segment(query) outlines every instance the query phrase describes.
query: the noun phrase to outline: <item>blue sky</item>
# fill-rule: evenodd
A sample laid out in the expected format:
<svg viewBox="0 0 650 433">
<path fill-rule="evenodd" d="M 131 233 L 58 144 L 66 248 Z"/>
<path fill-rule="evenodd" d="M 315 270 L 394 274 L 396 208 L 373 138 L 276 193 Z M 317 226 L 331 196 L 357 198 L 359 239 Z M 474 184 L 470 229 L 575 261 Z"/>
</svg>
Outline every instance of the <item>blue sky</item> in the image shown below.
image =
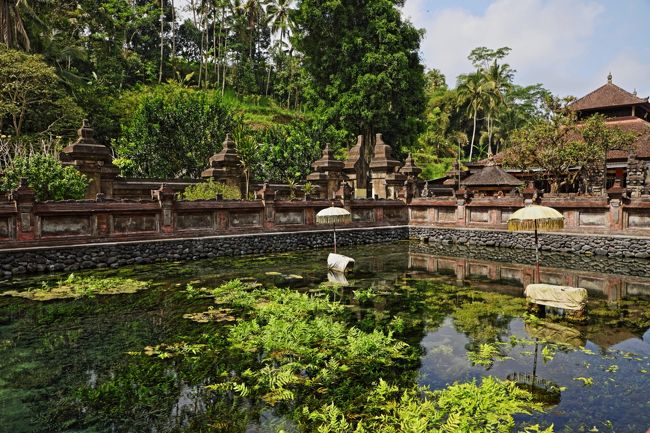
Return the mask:
<svg viewBox="0 0 650 433">
<path fill-rule="evenodd" d="M 457 74 L 473 70 L 466 56 L 473 47 L 482 46 L 493 48 L 509 45 L 513 50 L 506 60 L 517 71 L 516 82 L 523 85 L 541 83 L 555 94 L 581 96 L 605 83 L 607 74 L 611 71 L 614 83 L 629 91 L 637 90 L 640 97 L 650 96 L 650 45 L 647 41 L 646 33 L 650 16 L 650 0 L 406 0 L 403 12 L 417 27 L 425 29 L 426 33 L 421 49 L 421 55 L 426 67 L 439 69 L 446 75 L 448 84 L 454 87 Z"/>
<path fill-rule="evenodd" d="M 454 87 L 457 75 L 472 71 L 472 66 L 466 58 L 471 49 L 478 46 L 493 48 L 509 45 L 513 50 L 506 60 L 516 71 L 515 82 L 524 85 L 540 83 L 559 96 L 582 96 L 606 82 L 607 75 L 611 71 L 614 83 L 631 92 L 636 89 L 640 97 L 650 96 L 650 46 L 646 34 L 650 18 L 650 0 L 406 0 L 403 12 L 416 26 L 427 31 L 421 46 L 421 57 L 427 68 L 439 68 L 445 75 L 450 86 Z M 190 0 L 176 0 L 177 6 L 185 7 Z"/>
</svg>

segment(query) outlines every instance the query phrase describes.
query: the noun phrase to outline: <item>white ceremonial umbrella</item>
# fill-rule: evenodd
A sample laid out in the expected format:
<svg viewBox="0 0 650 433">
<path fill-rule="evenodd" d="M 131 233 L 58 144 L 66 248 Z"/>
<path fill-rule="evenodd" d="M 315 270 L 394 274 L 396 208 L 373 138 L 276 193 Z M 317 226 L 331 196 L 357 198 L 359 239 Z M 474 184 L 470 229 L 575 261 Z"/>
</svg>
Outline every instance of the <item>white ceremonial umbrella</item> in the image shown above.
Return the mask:
<svg viewBox="0 0 650 433">
<path fill-rule="evenodd" d="M 317 213 L 316 218 L 316 222 L 320 224 L 333 224 L 334 244 L 334 253 L 336 253 L 336 224 L 346 223 L 351 221 L 351 216 L 350 212 L 343 208 L 333 206 L 323 209 Z"/>
<path fill-rule="evenodd" d="M 511 231 L 523 231 L 534 230 L 536 269 L 536 282 L 539 282 L 539 251 L 538 230 L 543 231 L 550 231 L 559 230 L 564 227 L 564 219 L 563 214 L 553 208 L 539 205 L 529 205 L 514 212 L 508 219 L 508 229 Z"/>
</svg>

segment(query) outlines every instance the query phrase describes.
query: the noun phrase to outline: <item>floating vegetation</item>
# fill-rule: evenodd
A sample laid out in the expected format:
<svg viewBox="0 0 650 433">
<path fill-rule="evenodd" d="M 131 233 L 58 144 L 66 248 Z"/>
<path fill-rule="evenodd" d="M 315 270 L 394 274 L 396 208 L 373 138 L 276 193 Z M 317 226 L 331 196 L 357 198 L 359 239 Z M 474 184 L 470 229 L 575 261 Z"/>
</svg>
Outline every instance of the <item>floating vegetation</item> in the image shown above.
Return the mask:
<svg viewBox="0 0 650 433">
<path fill-rule="evenodd" d="M 146 346 L 142 352 L 130 352 L 127 354 L 136 356 L 141 355 L 156 357 L 161 359 L 165 359 L 181 355 L 196 355 L 202 351 L 206 346 L 202 344 L 190 344 L 183 342 L 177 342 L 179 343 L 167 344 L 162 344 L 154 346 Z"/>
<path fill-rule="evenodd" d="M 199 323 L 218 322 L 232 322 L 236 321 L 236 318 L 230 314 L 234 310 L 226 308 L 215 309 L 211 307 L 208 311 L 201 312 L 195 313 L 188 313 L 183 315 L 183 318 L 191 320 Z"/>
<path fill-rule="evenodd" d="M 508 358 L 504 356 L 499 348 L 496 344 L 485 343 L 480 345 L 478 351 L 468 351 L 467 356 L 470 361 L 474 365 L 479 365 L 483 366 L 487 368 L 491 368 L 496 360 L 502 360 Z"/>
<path fill-rule="evenodd" d="M 61 280 L 51 285 L 43 282 L 41 286 L 36 288 L 32 288 L 22 291 L 11 290 L 2 293 L 3 296 L 10 296 L 23 298 L 36 301 L 45 301 L 61 299 L 75 299 L 85 297 L 91 298 L 97 295 L 109 295 L 135 293 L 148 287 L 148 283 L 128 278 L 115 277 L 103 278 L 88 276 L 81 277 L 71 273 L 65 280 Z"/>
<path fill-rule="evenodd" d="M 590 386 L 594 384 L 594 381 L 592 377 L 584 377 L 580 376 L 582 377 L 575 377 L 573 380 L 581 382 L 583 385 L 584 386 Z"/>
<path fill-rule="evenodd" d="M 404 431 L 399 425 L 417 425 L 428 431 L 473 431 L 480 427 L 496 431 L 509 431 L 514 422 L 513 415 L 542 409 L 529 392 L 516 387 L 514 383 L 487 377 L 480 383 L 455 384 L 444 390 L 434 391 L 414 386 L 409 371 L 418 363 L 419 351 L 394 336 L 391 329 L 403 331 L 407 324 L 401 317 L 387 316 L 387 330 L 375 328 L 366 332 L 346 322 L 347 310 L 339 303 L 305 293 L 276 288 L 266 289 L 235 280 L 208 291 L 220 307 L 201 313 L 187 314 L 183 317 L 208 322 L 215 318 L 239 318 L 221 339 L 206 338 L 207 343 L 190 346 L 194 351 L 189 351 L 185 342 L 146 347 L 142 354 L 161 359 L 191 356 L 193 366 L 202 359 L 209 360 L 219 351 L 219 358 L 239 361 L 221 366 L 223 370 L 214 374 L 215 381 L 205 389 L 222 396 L 215 401 L 234 396 L 240 404 L 249 405 L 257 401 L 276 408 L 278 415 L 287 416 L 302 427 L 300 431 L 363 432 L 393 432 Z"/>
<path fill-rule="evenodd" d="M 353 290 L 354 299 L 360 302 L 365 302 L 374 299 L 377 295 L 378 294 L 374 291 L 372 287 L 365 289 Z"/>
</svg>

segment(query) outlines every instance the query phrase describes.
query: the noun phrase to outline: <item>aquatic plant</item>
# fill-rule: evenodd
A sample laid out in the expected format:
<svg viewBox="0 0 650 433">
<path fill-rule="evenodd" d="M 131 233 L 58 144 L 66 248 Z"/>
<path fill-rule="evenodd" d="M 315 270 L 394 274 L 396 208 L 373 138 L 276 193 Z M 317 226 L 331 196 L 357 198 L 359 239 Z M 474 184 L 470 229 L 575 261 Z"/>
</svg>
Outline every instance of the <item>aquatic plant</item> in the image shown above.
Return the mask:
<svg viewBox="0 0 650 433">
<path fill-rule="evenodd" d="M 37 301 L 45 301 L 61 299 L 88 297 L 93 297 L 97 295 L 106 295 L 134 293 L 148 287 L 148 283 L 128 278 L 112 277 L 104 278 L 89 276 L 78 276 L 71 274 L 65 279 L 59 281 L 52 285 L 43 282 L 40 287 L 29 288 L 23 291 L 12 290 L 3 292 L 1 295 L 19 297 Z"/>
<path fill-rule="evenodd" d="M 532 410 L 541 410 L 541 406 L 533 401 L 530 393 L 517 387 L 514 383 L 487 377 L 479 385 L 475 382 L 460 384 L 456 383 L 442 390 L 432 391 L 426 388 L 413 387 L 404 389 L 381 380 L 369 394 L 362 414 L 358 414 L 362 419 L 356 422 L 345 416 L 345 412 L 332 403 L 313 411 L 303 410 L 310 420 L 315 422 L 314 430 L 320 432 L 352 433 L 445 432 L 510 432 L 514 427 L 514 414 L 530 414 Z M 524 431 L 552 433 L 553 426 L 541 431 L 540 426 L 530 426 Z"/>
<path fill-rule="evenodd" d="M 222 355 L 241 361 L 219 375 L 220 379 L 205 388 L 224 397 L 233 395 L 250 405 L 257 401 L 272 406 L 289 415 L 306 431 L 333 432 L 375 432 L 425 431 L 400 426 L 420 426 L 429 431 L 468 431 L 483 425 L 487 431 L 511 431 L 514 424 L 512 415 L 541 409 L 525 390 L 518 389 L 513 383 L 487 378 L 480 384 L 456 384 L 443 391 L 432 391 L 414 387 L 411 367 L 419 358 L 418 350 L 393 336 L 391 328 L 403 329 L 406 323 L 388 315 L 387 328 L 364 331 L 345 322 L 346 310 L 340 303 L 286 289 L 252 287 L 236 280 L 210 291 L 219 307 L 237 310 L 239 320 L 228 329 Z M 496 354 L 490 349 L 481 359 L 490 358 Z M 323 406 L 324 401 L 332 402 Z"/>
<path fill-rule="evenodd" d="M 480 345 L 478 351 L 468 351 L 467 354 L 468 359 L 472 362 L 473 365 L 479 365 L 484 366 L 488 369 L 492 367 L 496 359 L 502 360 L 507 358 L 496 344 L 492 343 L 485 343 Z"/>
</svg>

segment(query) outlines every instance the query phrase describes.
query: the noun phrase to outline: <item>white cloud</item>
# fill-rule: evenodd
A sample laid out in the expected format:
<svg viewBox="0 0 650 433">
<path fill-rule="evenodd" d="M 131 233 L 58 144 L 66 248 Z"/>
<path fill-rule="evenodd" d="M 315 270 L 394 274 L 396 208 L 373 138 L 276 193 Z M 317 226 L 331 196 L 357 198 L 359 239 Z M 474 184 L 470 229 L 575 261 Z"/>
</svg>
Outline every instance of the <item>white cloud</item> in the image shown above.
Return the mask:
<svg viewBox="0 0 650 433">
<path fill-rule="evenodd" d="M 605 9 L 596 2 L 584 0 L 494 0 L 482 14 L 474 14 L 463 8 L 449 8 L 432 15 L 426 13 L 428 0 L 407 0 L 403 13 L 418 27 L 427 30 L 421 49 L 426 65 L 440 69 L 447 77 L 448 84 L 453 86 L 457 75 L 471 71 L 472 67 L 467 59 L 469 52 L 478 45 L 496 48 L 503 46 L 511 47 L 512 51 L 507 60 L 517 71 L 517 81 L 523 84 L 542 83 L 556 93 L 566 94 L 575 92 L 586 77 L 574 76 L 575 68 L 571 65 L 585 52 L 590 37 L 596 29 L 598 18 Z"/>
<path fill-rule="evenodd" d="M 639 56 L 632 53 L 628 51 L 619 54 L 608 62 L 607 65 L 598 72 L 599 76 L 594 78 L 595 84 L 595 88 L 605 83 L 605 78 L 610 71 L 613 77 L 613 83 L 630 92 L 636 89 L 639 97 L 645 97 L 650 96 L 650 83 L 648 83 L 648 77 L 650 77 L 650 64 L 640 61 Z"/>
</svg>

